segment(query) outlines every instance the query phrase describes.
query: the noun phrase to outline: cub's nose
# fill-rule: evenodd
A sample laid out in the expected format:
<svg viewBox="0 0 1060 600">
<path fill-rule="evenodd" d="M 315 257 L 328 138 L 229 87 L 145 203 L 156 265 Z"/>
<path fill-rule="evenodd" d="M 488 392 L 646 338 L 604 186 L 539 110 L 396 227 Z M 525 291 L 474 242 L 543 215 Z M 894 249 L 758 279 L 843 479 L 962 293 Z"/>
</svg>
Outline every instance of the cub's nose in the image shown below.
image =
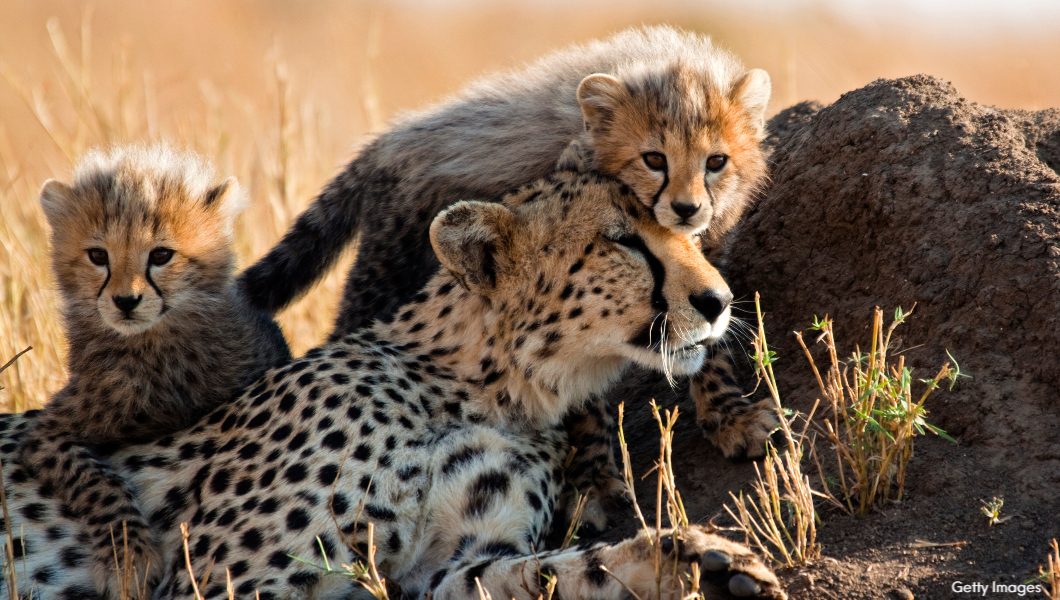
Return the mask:
<svg viewBox="0 0 1060 600">
<path fill-rule="evenodd" d="M 671 205 L 673 212 L 683 219 L 687 219 L 694 215 L 700 209 L 700 204 L 675 202 Z"/>
<path fill-rule="evenodd" d="M 698 294 L 689 295 L 689 301 L 693 307 L 701 313 L 708 321 L 712 323 L 719 318 L 732 301 L 732 293 L 728 290 L 718 292 L 714 290 L 707 290 Z"/>
<path fill-rule="evenodd" d="M 112 300 L 117 308 L 127 314 L 129 313 L 137 307 L 142 298 L 142 295 L 138 296 L 133 296 L 113 296 Z"/>
</svg>

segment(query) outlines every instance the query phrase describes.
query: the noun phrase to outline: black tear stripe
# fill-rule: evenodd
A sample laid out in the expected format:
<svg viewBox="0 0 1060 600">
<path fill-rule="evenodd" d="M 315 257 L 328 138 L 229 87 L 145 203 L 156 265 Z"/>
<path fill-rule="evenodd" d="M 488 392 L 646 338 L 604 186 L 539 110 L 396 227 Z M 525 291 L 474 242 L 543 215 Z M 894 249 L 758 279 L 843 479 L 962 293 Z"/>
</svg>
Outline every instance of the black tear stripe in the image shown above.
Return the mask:
<svg viewBox="0 0 1060 600">
<path fill-rule="evenodd" d="M 660 200 L 662 194 L 668 186 L 669 181 L 668 174 L 668 170 L 663 173 L 664 179 L 662 185 L 653 197 L 652 202 L 652 209 L 656 206 Z"/>
<path fill-rule="evenodd" d="M 160 314 L 164 314 L 168 309 L 165 298 L 161 290 L 155 283 L 151 277 L 150 270 L 150 266 L 149 264 L 145 271 L 145 277 L 148 282 L 158 295 L 161 300 L 163 304 L 161 309 Z"/>
<path fill-rule="evenodd" d="M 634 235 L 627 235 L 614 241 L 619 244 L 638 251 L 643 255 L 648 264 L 653 280 L 653 288 L 651 296 L 651 305 L 659 314 L 668 311 L 668 303 L 663 293 L 663 288 L 666 276 L 665 268 L 660 260 L 649 250 L 641 237 Z M 653 338 L 657 341 L 661 340 L 661 333 L 657 336 L 653 336 L 653 332 L 657 327 L 661 328 L 663 320 L 659 319 L 657 314 L 650 323 L 646 324 L 628 343 L 635 346 L 644 347 L 651 347 Z"/>
<path fill-rule="evenodd" d="M 704 177 L 704 186 L 708 194 L 709 199 L 710 197 L 712 207 L 717 208 L 718 204 L 711 190 L 710 185 L 705 176 Z"/>
<path fill-rule="evenodd" d="M 618 244 L 635 250 L 641 253 L 647 262 L 653 279 L 653 288 L 651 296 L 651 304 L 653 309 L 664 312 L 668 310 L 668 303 L 663 293 L 663 288 L 666 276 L 665 269 L 662 263 L 649 249 L 641 237 L 636 235 L 627 235 L 615 240 Z"/>
<path fill-rule="evenodd" d="M 111 270 L 109 266 L 107 266 L 107 274 L 105 280 L 100 288 L 97 293 L 97 299 L 100 297 L 107 286 L 111 277 Z"/>
</svg>

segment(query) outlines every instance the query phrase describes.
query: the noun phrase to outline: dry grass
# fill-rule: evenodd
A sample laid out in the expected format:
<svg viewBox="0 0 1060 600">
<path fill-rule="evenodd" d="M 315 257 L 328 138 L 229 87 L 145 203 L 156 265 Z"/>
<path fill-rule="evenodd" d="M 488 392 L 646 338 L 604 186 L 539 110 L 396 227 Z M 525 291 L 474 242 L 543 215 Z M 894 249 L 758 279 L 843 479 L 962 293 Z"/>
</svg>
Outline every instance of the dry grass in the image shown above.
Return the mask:
<svg viewBox="0 0 1060 600">
<path fill-rule="evenodd" d="M 1050 600 L 1060 600 L 1060 548 L 1056 539 L 1053 539 L 1051 543 L 1052 552 L 1047 557 L 1047 568 L 1039 567 L 1040 577 L 1047 589 L 1043 589 Z"/>
<path fill-rule="evenodd" d="M 389 592 L 387 580 L 379 574 L 376 563 L 376 552 L 377 548 L 374 541 L 374 523 L 367 523 L 367 553 L 358 560 L 354 561 L 350 564 L 341 564 L 339 568 L 335 568 L 327 555 L 322 542 L 318 535 L 317 540 L 323 564 L 292 555 L 288 555 L 293 559 L 318 569 L 322 575 L 338 575 L 348 578 L 362 586 L 368 593 L 378 600 L 389 600 Z M 360 550 L 355 547 L 351 547 L 359 554 Z"/>
<path fill-rule="evenodd" d="M 839 361 L 831 320 L 815 320 L 813 328 L 821 333 L 817 340 L 826 346 L 830 363 L 823 378 L 800 332 L 795 334 L 813 370 L 823 396 L 832 409 L 831 419 L 813 420 L 821 400 L 817 399 L 808 415 L 793 415 L 804 420 L 803 430 L 794 434 L 788 413 L 782 406 L 773 370 L 776 355 L 769 348 L 756 293 L 758 332 L 753 342 L 756 371 L 775 402 L 783 440 L 783 453 L 770 444 L 761 468 L 755 465 L 757 477 L 750 494 L 730 494 L 735 508 L 724 507 L 751 544 L 781 565 L 790 567 L 807 565 L 820 556 L 821 548 L 816 541 L 816 497 L 848 513 L 864 516 L 877 507 L 902 499 L 907 466 L 912 457 L 914 438 L 929 431 L 956 443 L 947 433 L 925 421 L 927 397 L 944 381 L 949 380 L 952 386 L 962 375 L 956 365 L 947 362 L 933 378 L 922 381 L 924 389 L 915 400 L 912 393 L 913 373 L 900 355 L 895 366 L 888 361 L 893 331 L 911 314 L 898 309 L 891 325 L 884 331 L 881 310 L 876 308 L 868 353 L 858 348 L 846 364 Z M 834 449 L 837 466 L 831 478 L 821 463 L 814 437 L 807 435 L 811 427 L 824 435 L 828 446 Z M 813 457 L 822 487 L 820 491 L 813 489 L 800 464 L 809 455 Z M 984 508 L 992 523 L 1005 521 L 997 516 L 1001 505 L 995 498 L 996 507 L 991 514 Z M 838 487 L 838 499 L 829 487 Z"/>
<path fill-rule="evenodd" d="M 755 300 L 758 330 L 753 342 L 755 364 L 760 383 L 764 382 L 774 402 L 783 438 L 783 447 L 779 449 L 770 444 L 760 469 L 755 463 L 756 479 L 752 484 L 752 493 L 735 495 L 730 492 L 734 508 L 726 504 L 724 508 L 745 535 L 746 543 L 758 549 L 776 564 L 791 567 L 808 565 L 820 557 L 821 547 L 816 540 L 817 515 L 814 504 L 814 496 L 827 497 L 813 489 L 808 476 L 802 472 L 801 461 L 814 441 L 806 436 L 817 405 L 804 420 L 805 425 L 802 431 L 796 434 L 782 405 L 772 365 L 777 356 L 769 349 L 757 292 Z"/>
<path fill-rule="evenodd" d="M 683 570 L 678 559 L 679 552 L 675 548 L 671 563 L 662 554 L 661 532 L 664 526 L 673 529 L 673 539 L 675 544 L 681 543 L 682 533 L 690 524 L 680 493 L 675 484 L 672 453 L 673 433 L 679 414 L 678 409 L 660 411 L 653 399 L 650 404 L 653 416 L 659 427 L 660 432 L 659 455 L 654 467 L 643 475 L 643 479 L 655 471 L 657 478 L 655 527 L 655 538 L 648 538 L 653 548 L 655 568 L 655 598 L 662 598 L 663 580 L 668 577 L 669 589 L 674 590 L 679 600 L 690 600 L 704 598 L 699 588 L 700 573 L 698 564 L 693 564 L 689 572 Z M 630 457 L 624 435 L 624 402 L 619 405 L 618 431 L 625 484 L 637 517 L 641 524 L 641 532 L 637 535 L 646 535 L 648 526 L 636 497 Z M 624 582 L 618 580 L 620 584 L 629 589 Z M 664 511 L 668 522 L 663 522 Z"/>
</svg>

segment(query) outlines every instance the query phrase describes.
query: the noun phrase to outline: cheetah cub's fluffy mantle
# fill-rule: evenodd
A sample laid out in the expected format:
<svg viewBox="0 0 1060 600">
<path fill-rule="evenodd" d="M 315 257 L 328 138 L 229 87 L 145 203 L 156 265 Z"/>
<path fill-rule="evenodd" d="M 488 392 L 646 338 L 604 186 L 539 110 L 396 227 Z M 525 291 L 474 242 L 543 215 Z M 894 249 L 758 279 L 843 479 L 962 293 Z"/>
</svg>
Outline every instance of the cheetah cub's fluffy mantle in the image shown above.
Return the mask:
<svg viewBox="0 0 1060 600">
<path fill-rule="evenodd" d="M 51 255 L 58 284 L 69 347 L 67 385 L 51 398 L 20 448 L 20 463 L 59 497 L 67 511 L 88 525 L 97 591 L 115 599 L 120 595 L 112 538 L 116 541 L 118 564 L 125 565 L 122 521 L 126 524 L 127 557 L 140 578 L 155 579 L 161 574 L 162 560 L 145 519 L 126 481 L 112 470 L 102 454 L 129 444 L 147 442 L 184 428 L 234 395 L 268 368 L 291 358 L 280 330 L 266 315 L 246 305 L 232 286 L 233 255 L 230 247 L 234 223 L 247 201 L 233 177 L 218 183 L 210 166 L 198 157 L 155 145 L 90 152 L 76 168 L 72 185 L 49 179 L 41 191 L 40 202 L 52 230 Z"/>
</svg>

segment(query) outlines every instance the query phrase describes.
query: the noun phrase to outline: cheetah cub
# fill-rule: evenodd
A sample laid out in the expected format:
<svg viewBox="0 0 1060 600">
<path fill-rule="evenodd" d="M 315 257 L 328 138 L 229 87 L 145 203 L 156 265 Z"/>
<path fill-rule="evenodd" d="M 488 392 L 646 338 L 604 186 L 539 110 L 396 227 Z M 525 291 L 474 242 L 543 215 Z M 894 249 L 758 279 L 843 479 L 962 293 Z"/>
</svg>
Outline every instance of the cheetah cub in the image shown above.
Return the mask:
<svg viewBox="0 0 1060 600">
<path fill-rule="evenodd" d="M 69 348 L 67 385 L 47 403 L 18 452 L 21 463 L 58 497 L 69 513 L 85 522 L 91 535 L 94 583 L 101 594 L 116 599 L 123 590 L 115 565 L 131 565 L 140 581 L 156 581 L 164 563 L 131 487 L 108 465 L 106 454 L 125 445 L 150 441 L 186 427 L 270 368 L 291 358 L 282 334 L 274 321 L 246 304 L 232 285 L 234 257 L 231 249 L 234 221 L 246 205 L 246 197 L 233 178 L 218 182 L 211 167 L 199 157 L 162 146 L 130 147 L 91 152 L 77 165 L 72 186 L 52 179 L 44 185 L 39 199 L 51 229 L 51 257 L 60 292 Z"/>
</svg>

